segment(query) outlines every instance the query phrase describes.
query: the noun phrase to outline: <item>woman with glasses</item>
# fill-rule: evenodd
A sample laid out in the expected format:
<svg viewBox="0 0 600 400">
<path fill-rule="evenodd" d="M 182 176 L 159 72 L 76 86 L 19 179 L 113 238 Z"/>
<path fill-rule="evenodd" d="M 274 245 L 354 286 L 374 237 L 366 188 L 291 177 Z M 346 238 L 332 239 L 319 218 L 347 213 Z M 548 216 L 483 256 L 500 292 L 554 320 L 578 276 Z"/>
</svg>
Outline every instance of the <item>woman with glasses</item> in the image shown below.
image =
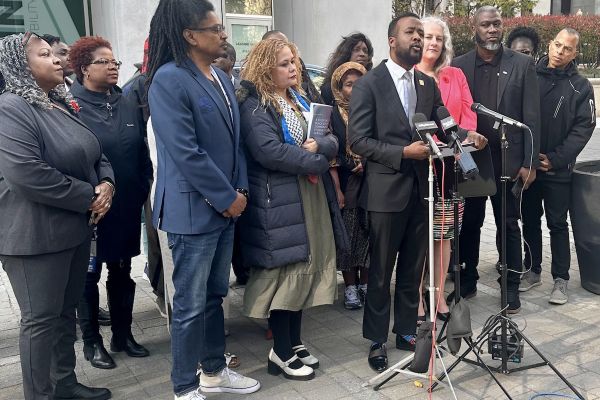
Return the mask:
<svg viewBox="0 0 600 400">
<path fill-rule="evenodd" d="M 7 36 L 0 41 L 0 185 L 0 261 L 8 276 L 21 312 L 19 346 L 25 400 L 58 399 L 108 399 L 112 396 L 108 389 L 88 387 L 78 383 L 74 370 L 76 362 L 74 343 L 76 339 L 75 309 L 82 294 L 90 252 L 91 224 L 99 221 L 110 210 L 114 185 L 113 171 L 103 154 L 103 147 L 94 133 L 76 117 L 77 105 L 66 91 L 63 81 L 63 70 L 50 45 L 36 35 L 27 33 Z"/>
<path fill-rule="evenodd" d="M 115 363 L 104 347 L 98 324 L 99 296 L 98 289 L 102 264 L 107 263 L 108 275 L 106 284 L 113 335 L 109 347 L 114 352 L 124 351 L 129 357 L 145 357 L 149 355 L 148 350 L 136 342 L 131 331 L 133 307 L 136 283 L 130 277 L 132 258 L 140 254 L 141 219 L 142 207 L 148 195 L 152 176 L 152 167 L 144 137 L 145 127 L 139 123 L 142 109 L 123 95 L 117 84 L 121 62 L 114 58 L 110 43 L 100 37 L 83 37 L 71 46 L 70 61 L 77 78 L 70 90 L 81 108 L 79 113 L 81 120 L 95 132 L 103 146 L 104 153 L 113 166 L 117 188 L 115 195 L 112 210 L 97 226 L 97 243 L 96 266 L 88 269 L 84 294 L 77 309 L 84 342 L 84 357 L 96 368 L 110 369 L 116 367 Z"/>
</svg>

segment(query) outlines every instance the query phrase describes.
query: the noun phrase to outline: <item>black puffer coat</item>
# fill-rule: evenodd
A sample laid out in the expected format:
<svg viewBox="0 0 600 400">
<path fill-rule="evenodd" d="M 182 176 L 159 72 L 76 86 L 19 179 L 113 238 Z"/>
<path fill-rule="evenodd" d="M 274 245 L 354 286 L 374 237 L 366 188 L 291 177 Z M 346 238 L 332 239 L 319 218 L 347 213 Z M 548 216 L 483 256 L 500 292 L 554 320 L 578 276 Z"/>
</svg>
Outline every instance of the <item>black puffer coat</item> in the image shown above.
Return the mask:
<svg viewBox="0 0 600 400">
<path fill-rule="evenodd" d="M 595 128 L 596 121 L 595 116 L 594 91 L 588 79 L 580 75 L 574 62 L 570 64 L 564 69 L 554 69 L 548 68 L 548 57 L 543 57 L 538 63 L 536 67 L 540 91 L 542 123 L 540 146 L 540 153 L 546 154 L 552 165 L 552 169 L 546 173 L 538 171 L 538 179 L 558 181 L 569 181 L 577 156 L 583 149 L 589 140 Z"/>
<path fill-rule="evenodd" d="M 241 124 L 241 136 L 245 146 L 247 156 L 249 187 L 250 196 L 248 206 L 238 221 L 240 232 L 242 253 L 245 267 L 256 267 L 270 269 L 309 260 L 309 245 L 298 179 L 298 175 L 321 175 L 326 192 L 336 244 L 337 248 L 347 248 L 348 240 L 337 201 L 332 179 L 328 172 L 330 160 L 334 158 L 337 152 L 337 140 L 334 135 L 315 138 L 319 146 L 319 153 L 315 154 L 284 142 L 280 115 L 271 107 L 263 108 L 260 104 L 258 95 L 253 85 L 249 82 L 243 80 L 241 89 L 237 92 L 240 106 Z"/>
</svg>

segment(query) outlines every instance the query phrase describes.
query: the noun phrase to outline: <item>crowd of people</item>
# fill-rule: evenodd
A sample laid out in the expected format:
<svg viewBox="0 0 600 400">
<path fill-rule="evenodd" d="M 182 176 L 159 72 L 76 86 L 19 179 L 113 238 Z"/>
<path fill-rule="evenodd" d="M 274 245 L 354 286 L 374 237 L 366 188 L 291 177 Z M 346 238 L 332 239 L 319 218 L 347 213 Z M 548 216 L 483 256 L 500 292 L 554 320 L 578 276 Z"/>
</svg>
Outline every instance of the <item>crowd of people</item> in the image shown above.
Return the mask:
<svg viewBox="0 0 600 400">
<path fill-rule="evenodd" d="M 370 345 L 367 362 L 375 372 L 388 368 L 387 348 L 392 300 L 390 286 L 395 269 L 393 332 L 397 349 L 414 351 L 417 327 L 426 320 L 426 308 L 433 307 L 438 320 L 452 319 L 451 300 L 455 297 L 470 298 L 477 294 L 479 247 L 487 197 L 471 197 L 458 201 L 458 214 L 453 213 L 454 157 L 435 161 L 434 217 L 430 222 L 427 215 L 429 144 L 414 134 L 414 118 L 418 113 L 435 122 L 444 106 L 459 126 L 458 139 L 490 154 L 497 193 L 489 197 L 494 211 L 499 261 L 502 230 L 506 230 L 506 265 L 497 265 L 508 270 L 508 314 L 521 311 L 519 293 L 541 284 L 542 245 L 541 218 L 545 211 L 550 234 L 554 285 L 548 301 L 554 304 L 567 303 L 570 257 L 567 219 L 572 166 L 596 127 L 593 87 L 577 70 L 578 32 L 564 27 L 547 45 L 547 54 L 536 61 L 540 40 L 534 29 L 523 27 L 512 30 L 504 47 L 504 25 L 498 9 L 485 5 L 473 14 L 474 49 L 455 58 L 449 28 L 444 19 L 401 13 L 388 24 L 389 58 L 373 66 L 373 43 L 361 32 L 345 36 L 330 56 L 322 88 L 316 88 L 307 73 L 298 48 L 280 31 L 269 31 L 250 51 L 237 78 L 232 72 L 237 57 L 219 18 L 208 0 L 161 0 L 153 17 L 140 72 L 123 91 L 117 86 L 120 65 L 108 40 L 86 36 L 69 46 L 53 35 L 16 34 L 0 39 L 0 258 L 21 309 L 20 351 L 25 399 L 110 399 L 110 390 L 78 384 L 75 370 L 76 319 L 82 329 L 84 358 L 97 368 L 113 368 L 117 365 L 103 344 L 99 324 L 112 324 L 111 351 L 134 357 L 148 357 L 150 352 L 133 338 L 131 326 L 136 284 L 131 277 L 131 259 L 139 254 L 143 214 L 146 221 L 148 275 L 162 313 L 169 314 L 174 399 L 205 399 L 204 393 L 219 392 L 245 394 L 259 391 L 261 382 L 235 372 L 226 353 L 223 301 L 228 292 L 231 265 L 239 283 L 245 285 L 243 315 L 267 320 L 274 344 L 266 356 L 268 373 L 296 380 L 312 380 L 320 362 L 302 341 L 302 312 L 311 307 L 334 304 L 337 294 L 337 271 L 341 271 L 345 285 L 343 307 L 352 310 L 364 308 L 363 335 Z M 474 102 L 529 126 L 531 136 L 508 126 L 506 168 L 509 179 L 523 183 L 521 191 L 501 200 L 501 142 L 496 121 L 471 110 Z M 329 132 L 309 136 L 311 102 L 333 105 Z M 460 244 L 460 292 L 442 297 L 454 240 Z M 433 305 L 424 302 L 426 256 L 435 258 L 435 285 L 439 293 Z M 107 266 L 108 315 L 100 306 L 98 287 L 103 263 Z M 428 224 L 433 224 L 435 246 L 428 256 Z M 507 220 L 501 221 L 501 207 L 506 206 Z"/>
</svg>

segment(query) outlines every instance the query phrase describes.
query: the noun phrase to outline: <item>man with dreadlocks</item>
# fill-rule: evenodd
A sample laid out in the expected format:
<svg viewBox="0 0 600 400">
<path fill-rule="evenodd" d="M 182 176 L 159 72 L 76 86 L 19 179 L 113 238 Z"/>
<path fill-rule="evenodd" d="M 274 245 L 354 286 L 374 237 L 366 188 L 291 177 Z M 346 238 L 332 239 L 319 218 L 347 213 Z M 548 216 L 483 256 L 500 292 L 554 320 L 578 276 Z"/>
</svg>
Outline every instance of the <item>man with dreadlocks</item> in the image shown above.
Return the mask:
<svg viewBox="0 0 600 400">
<path fill-rule="evenodd" d="M 216 58 L 226 56 L 227 35 L 209 0 L 161 0 L 151 21 L 148 80 L 149 90 L 149 104 L 156 141 L 158 164 L 153 216 L 154 226 L 166 232 L 174 263 L 172 280 L 175 288 L 171 331 L 173 364 L 171 376 L 176 399 L 205 399 L 201 392 L 252 393 L 260 389 L 260 382 L 231 371 L 226 365 L 224 325 L 222 302 L 227 293 L 233 242 L 234 222 L 246 208 L 248 183 L 245 160 L 239 138 L 239 112 L 232 84 L 225 73 L 210 66 Z M 200 378 L 195 374 L 198 361 L 202 366 Z"/>
</svg>

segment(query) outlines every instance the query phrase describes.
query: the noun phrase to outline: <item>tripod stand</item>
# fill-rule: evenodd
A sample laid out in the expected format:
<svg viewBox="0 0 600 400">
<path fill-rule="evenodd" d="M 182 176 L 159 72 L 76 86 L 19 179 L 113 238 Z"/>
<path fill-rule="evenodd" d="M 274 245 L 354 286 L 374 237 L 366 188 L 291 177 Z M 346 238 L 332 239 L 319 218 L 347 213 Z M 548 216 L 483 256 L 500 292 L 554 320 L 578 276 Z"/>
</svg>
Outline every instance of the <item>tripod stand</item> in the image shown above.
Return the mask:
<svg viewBox="0 0 600 400">
<path fill-rule="evenodd" d="M 429 369 L 429 373 L 417 373 L 407 369 L 414 359 L 414 354 L 411 354 L 381 373 L 372 378 L 362 386 L 375 385 L 373 390 L 377 391 L 384 385 L 399 374 L 403 374 L 412 377 L 416 377 L 424 379 L 436 379 L 434 373 L 434 363 L 435 357 L 430 357 Z M 429 286 L 428 290 L 430 305 L 435 304 L 435 291 L 436 289 L 434 279 L 434 239 L 433 224 L 434 202 L 434 189 L 433 184 L 434 180 L 433 169 L 433 156 L 429 155 L 428 178 L 428 207 L 429 229 L 428 245 L 429 251 Z M 440 351 L 436 342 L 435 332 L 435 322 L 436 318 L 435 307 L 431 306 L 429 309 L 430 319 L 432 322 L 432 346 L 441 362 L 444 372 L 446 369 Z M 448 382 L 456 400 L 456 395 L 449 379 Z"/>
<path fill-rule="evenodd" d="M 510 179 L 506 171 L 506 158 L 508 143 L 506 135 L 507 127 L 505 123 L 501 123 L 500 127 L 501 141 L 501 220 L 502 227 L 501 232 L 501 312 L 491 317 L 479 336 L 474 342 L 469 338 L 464 339 L 468 347 L 448 369 L 438 378 L 438 382 L 433 383 L 429 389 L 431 392 L 437 385 L 442 380 L 462 361 L 484 368 L 490 375 L 508 398 L 513 399 L 508 392 L 495 376 L 493 372 L 500 372 L 504 374 L 545 366 L 549 366 L 552 370 L 572 391 L 576 395 L 583 400 L 584 398 L 576 389 L 523 333 L 513 321 L 509 318 L 507 313 L 508 303 L 507 290 L 508 268 L 506 260 L 507 245 L 506 240 L 506 218 L 507 186 Z M 528 344 L 543 361 L 535 364 L 509 369 L 508 362 L 515 354 L 509 354 L 509 346 L 508 339 L 509 331 L 517 340 L 519 344 L 522 339 Z M 497 367 L 488 366 L 481 358 L 476 349 L 485 341 L 490 333 L 496 330 L 500 326 L 501 365 Z M 457 252 L 454 256 L 455 288 L 455 305 L 460 301 L 460 266 Z M 477 361 L 470 360 L 465 357 L 471 352 L 476 356 Z M 454 246 L 456 252 L 459 246 Z M 445 323 L 442 330 L 446 327 Z"/>
</svg>

